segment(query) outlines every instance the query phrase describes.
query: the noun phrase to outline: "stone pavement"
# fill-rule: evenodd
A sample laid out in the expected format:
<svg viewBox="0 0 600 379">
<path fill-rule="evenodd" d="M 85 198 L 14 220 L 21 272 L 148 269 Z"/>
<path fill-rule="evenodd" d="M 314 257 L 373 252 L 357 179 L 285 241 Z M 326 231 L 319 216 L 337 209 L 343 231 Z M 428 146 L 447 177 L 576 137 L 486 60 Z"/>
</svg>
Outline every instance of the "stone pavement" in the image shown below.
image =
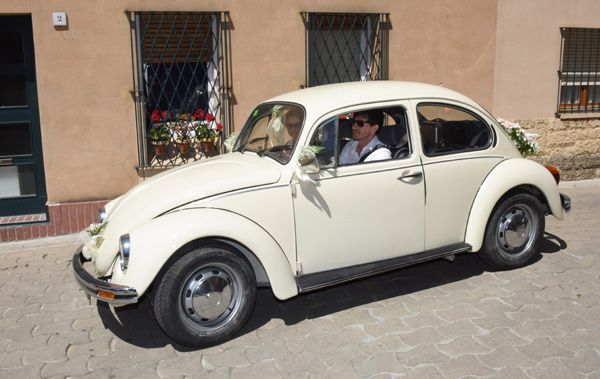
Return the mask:
<svg viewBox="0 0 600 379">
<path fill-rule="evenodd" d="M 74 281 L 70 268 L 71 252 L 76 247 L 75 236 L 0 245 L 0 378 L 72 377 L 101 378 L 157 377 L 164 378 L 200 377 L 219 378 L 323 377 L 502 378 L 600 378 L 600 184 L 596 181 L 570 183 L 562 190 L 573 198 L 575 208 L 562 223 L 547 216 L 546 237 L 538 260 L 526 268 L 505 272 L 487 272 L 476 255 L 458 256 L 454 263 L 440 260 L 280 302 L 275 300 L 268 290 L 260 290 L 254 315 L 239 337 L 219 346 L 203 350 L 191 350 L 172 344 L 159 328 L 147 300 L 136 306 L 114 311 L 102 304 L 87 300 Z"/>
</svg>

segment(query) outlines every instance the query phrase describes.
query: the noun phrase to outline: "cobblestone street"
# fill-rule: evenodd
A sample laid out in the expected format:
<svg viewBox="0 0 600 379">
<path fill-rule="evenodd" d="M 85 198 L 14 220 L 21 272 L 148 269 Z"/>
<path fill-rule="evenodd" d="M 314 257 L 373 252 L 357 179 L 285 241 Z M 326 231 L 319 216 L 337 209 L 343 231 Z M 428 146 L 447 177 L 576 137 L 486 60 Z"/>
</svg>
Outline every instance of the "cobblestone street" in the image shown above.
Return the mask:
<svg viewBox="0 0 600 379">
<path fill-rule="evenodd" d="M 254 314 L 239 336 L 222 345 L 202 350 L 192 350 L 172 344 L 159 328 L 147 299 L 135 306 L 115 310 L 87 299 L 74 280 L 71 270 L 71 256 L 78 243 L 74 235 L 25 242 L 0 244 L 0 378 L 74 377 L 99 378 L 176 378 L 191 377 L 228 378 L 319 377 L 362 378 L 366 377 L 455 378 L 600 378 L 600 181 L 566 183 L 561 191 L 572 197 L 573 209 L 562 222 L 547 216 L 545 238 L 539 258 L 526 268 L 504 272 L 488 272 L 477 256 L 470 254 L 458 256 L 454 262 L 439 260 L 279 302 L 266 289 L 260 290 Z"/>
</svg>

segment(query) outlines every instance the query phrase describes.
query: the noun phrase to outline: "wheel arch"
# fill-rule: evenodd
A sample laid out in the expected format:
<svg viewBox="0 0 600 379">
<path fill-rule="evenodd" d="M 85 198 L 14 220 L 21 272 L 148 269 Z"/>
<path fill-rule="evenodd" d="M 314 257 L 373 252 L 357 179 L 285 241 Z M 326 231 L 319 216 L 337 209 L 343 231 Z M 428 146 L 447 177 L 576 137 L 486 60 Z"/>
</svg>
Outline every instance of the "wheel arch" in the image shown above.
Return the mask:
<svg viewBox="0 0 600 379">
<path fill-rule="evenodd" d="M 149 287 L 149 292 L 161 280 L 165 273 L 172 264 L 183 256 L 202 246 L 224 246 L 232 248 L 235 252 L 243 257 L 252 268 L 255 275 L 258 286 L 270 286 L 269 278 L 261 262 L 251 250 L 239 242 L 226 237 L 214 236 L 208 236 L 196 239 L 185 244 L 172 254 L 164 263 Z"/>
<path fill-rule="evenodd" d="M 528 193 L 538 198 L 547 214 L 551 214 L 559 219 L 563 219 L 563 211 L 557 186 L 552 175 L 549 171 L 539 164 L 533 161 L 525 159 L 509 159 L 502 162 L 492 170 L 481 185 L 473 202 L 467 223 L 465 234 L 465 242 L 472 246 L 472 251 L 479 251 L 482 245 L 486 228 L 494 209 L 509 196 L 518 193 Z"/>
</svg>

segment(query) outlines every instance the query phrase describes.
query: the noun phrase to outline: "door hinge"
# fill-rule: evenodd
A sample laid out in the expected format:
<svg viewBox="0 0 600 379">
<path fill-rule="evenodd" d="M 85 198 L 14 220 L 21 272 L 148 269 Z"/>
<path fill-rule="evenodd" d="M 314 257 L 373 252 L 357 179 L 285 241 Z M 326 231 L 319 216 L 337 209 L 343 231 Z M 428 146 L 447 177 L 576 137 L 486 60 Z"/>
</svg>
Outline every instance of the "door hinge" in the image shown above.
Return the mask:
<svg viewBox="0 0 600 379">
<path fill-rule="evenodd" d="M 302 267 L 302 263 L 299 261 L 297 261 L 296 264 L 296 272 L 298 275 L 302 274 L 303 270 Z"/>
</svg>

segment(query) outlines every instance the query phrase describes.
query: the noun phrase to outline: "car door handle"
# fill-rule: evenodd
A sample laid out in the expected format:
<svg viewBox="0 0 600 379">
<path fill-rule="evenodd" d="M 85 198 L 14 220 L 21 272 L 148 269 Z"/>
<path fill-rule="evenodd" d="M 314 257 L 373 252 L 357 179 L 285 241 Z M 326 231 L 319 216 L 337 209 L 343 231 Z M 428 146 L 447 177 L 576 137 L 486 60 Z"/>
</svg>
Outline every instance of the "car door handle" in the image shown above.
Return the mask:
<svg viewBox="0 0 600 379">
<path fill-rule="evenodd" d="M 423 175 L 423 173 L 419 171 L 410 174 L 402 175 L 396 178 L 399 180 L 409 179 L 416 178 L 421 178 Z"/>
</svg>

